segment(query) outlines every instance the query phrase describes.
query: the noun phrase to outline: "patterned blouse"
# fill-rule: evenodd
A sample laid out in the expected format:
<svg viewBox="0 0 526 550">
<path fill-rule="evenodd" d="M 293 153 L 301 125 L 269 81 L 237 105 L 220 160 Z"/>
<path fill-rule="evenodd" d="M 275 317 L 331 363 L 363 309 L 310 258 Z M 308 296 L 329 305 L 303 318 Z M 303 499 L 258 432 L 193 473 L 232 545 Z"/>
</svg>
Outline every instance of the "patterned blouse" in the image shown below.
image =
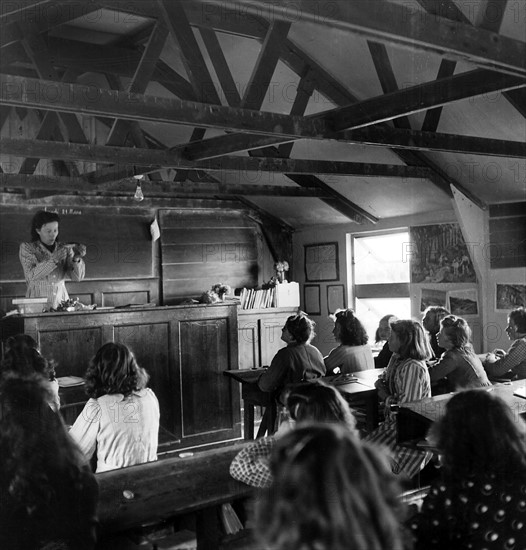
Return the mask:
<svg viewBox="0 0 526 550">
<path fill-rule="evenodd" d="M 513 342 L 505 356 L 493 363 L 484 363 L 484 367 L 489 377 L 497 377 L 502 376 L 511 371 L 512 375 L 517 379 L 522 379 L 526 378 L 526 337 L 517 339 Z"/>
<path fill-rule="evenodd" d="M 408 523 L 415 537 L 415 550 L 445 549 L 450 550 L 526 550 L 526 472 L 522 475 L 512 481 L 500 481 L 493 475 L 468 478 L 455 484 L 448 485 L 441 480 L 435 482 L 423 503 L 422 511 Z"/>
<path fill-rule="evenodd" d="M 82 259 L 76 262 L 69 258 L 61 261 L 56 259 L 58 251 L 65 248 L 64 244 L 57 242 L 53 254 L 39 241 L 22 243 L 20 246 L 19 256 L 27 286 L 26 297 L 48 297 L 48 307 L 56 308 L 61 302 L 69 298 L 64 282 L 66 278 L 81 282 L 85 275 L 85 265 Z"/>
<path fill-rule="evenodd" d="M 272 480 L 269 465 L 270 456 L 276 440 L 273 436 L 258 439 L 254 442 L 241 450 L 235 457 L 230 466 L 230 475 L 235 479 L 253 487 L 263 488 L 270 487 Z"/>
</svg>

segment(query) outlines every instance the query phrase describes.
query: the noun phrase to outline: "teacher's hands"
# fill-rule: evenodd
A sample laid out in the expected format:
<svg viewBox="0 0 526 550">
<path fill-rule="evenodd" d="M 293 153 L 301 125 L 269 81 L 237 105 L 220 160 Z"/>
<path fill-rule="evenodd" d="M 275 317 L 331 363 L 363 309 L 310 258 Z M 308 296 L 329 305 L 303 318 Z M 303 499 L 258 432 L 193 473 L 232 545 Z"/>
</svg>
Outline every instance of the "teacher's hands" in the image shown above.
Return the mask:
<svg viewBox="0 0 526 550">
<path fill-rule="evenodd" d="M 69 258 L 67 257 L 72 257 L 72 253 L 71 253 L 70 249 L 62 247 L 56 249 L 52 255 L 52 260 L 57 264 L 61 263 L 67 260 Z"/>
<path fill-rule="evenodd" d="M 73 247 L 73 249 L 74 259 L 84 257 L 86 254 L 86 247 L 85 245 L 80 243 L 76 243 Z"/>
</svg>

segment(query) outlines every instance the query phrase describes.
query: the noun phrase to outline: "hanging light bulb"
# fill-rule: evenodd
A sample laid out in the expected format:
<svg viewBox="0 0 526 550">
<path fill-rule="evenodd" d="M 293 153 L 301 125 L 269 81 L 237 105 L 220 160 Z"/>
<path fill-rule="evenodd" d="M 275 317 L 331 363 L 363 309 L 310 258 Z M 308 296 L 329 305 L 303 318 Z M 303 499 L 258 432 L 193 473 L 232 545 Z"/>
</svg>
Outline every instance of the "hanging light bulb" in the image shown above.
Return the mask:
<svg viewBox="0 0 526 550">
<path fill-rule="evenodd" d="M 137 175 L 133 177 L 137 180 L 136 188 L 134 196 L 134 199 L 138 202 L 144 200 L 144 195 L 141 186 L 141 180 L 142 180 L 144 176 L 142 175 Z"/>
</svg>

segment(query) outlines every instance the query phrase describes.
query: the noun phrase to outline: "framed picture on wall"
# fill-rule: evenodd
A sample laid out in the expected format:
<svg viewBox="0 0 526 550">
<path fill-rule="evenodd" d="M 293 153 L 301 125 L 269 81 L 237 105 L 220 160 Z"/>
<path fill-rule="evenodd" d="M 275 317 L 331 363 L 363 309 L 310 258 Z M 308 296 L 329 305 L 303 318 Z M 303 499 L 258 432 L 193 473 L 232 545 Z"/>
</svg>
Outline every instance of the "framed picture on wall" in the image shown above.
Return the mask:
<svg viewBox="0 0 526 550">
<path fill-rule="evenodd" d="M 342 283 L 337 285 L 327 285 L 327 301 L 328 313 L 331 314 L 340 309 L 345 309 L 345 287 Z"/>
<path fill-rule="evenodd" d="M 479 311 L 478 302 L 478 293 L 476 289 L 467 289 L 463 290 L 452 290 L 448 292 L 448 310 L 454 315 L 460 316 L 462 317 L 478 315 Z"/>
<path fill-rule="evenodd" d="M 508 284 L 500 283 L 496 283 L 496 310 L 510 310 L 521 306 L 526 307 L 526 285 L 513 283 Z"/>
<path fill-rule="evenodd" d="M 310 285 L 306 284 L 304 287 L 304 304 L 305 312 L 310 315 L 321 315 L 320 290 L 320 285 Z"/>
<path fill-rule="evenodd" d="M 328 281 L 335 281 L 339 280 L 339 269 L 338 246 L 337 242 L 323 243 L 304 245 L 305 253 L 305 277 L 307 282 Z"/>
</svg>

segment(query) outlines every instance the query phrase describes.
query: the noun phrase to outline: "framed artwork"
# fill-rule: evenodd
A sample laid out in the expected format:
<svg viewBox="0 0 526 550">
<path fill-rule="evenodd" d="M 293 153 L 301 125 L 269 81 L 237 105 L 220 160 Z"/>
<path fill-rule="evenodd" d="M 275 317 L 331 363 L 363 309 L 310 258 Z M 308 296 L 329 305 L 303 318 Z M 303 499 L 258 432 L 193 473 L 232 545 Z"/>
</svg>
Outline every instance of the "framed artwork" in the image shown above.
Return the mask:
<svg viewBox="0 0 526 550">
<path fill-rule="evenodd" d="M 342 283 L 337 285 L 327 285 L 327 303 L 328 311 L 329 315 L 340 309 L 345 309 L 345 287 Z"/>
<path fill-rule="evenodd" d="M 435 225 L 410 227 L 411 252 L 410 256 L 411 278 L 411 283 L 455 283 L 476 282 L 475 270 L 467 247 L 458 224 L 439 224 Z"/>
<path fill-rule="evenodd" d="M 321 315 L 320 292 L 320 285 L 304 285 L 304 304 L 305 312 L 310 315 Z"/>
<path fill-rule="evenodd" d="M 469 316 L 478 315 L 479 311 L 478 302 L 478 293 L 476 289 L 468 289 L 464 290 L 452 290 L 448 292 L 449 311 L 454 315 L 464 317 Z"/>
<path fill-rule="evenodd" d="M 339 280 L 339 269 L 338 246 L 337 242 L 323 243 L 304 245 L 305 259 L 305 275 L 306 281 L 335 281 Z"/>
<path fill-rule="evenodd" d="M 447 308 L 447 292 L 445 291 L 434 289 L 422 288 L 421 292 L 420 309 L 421 312 L 424 312 L 427 307 L 432 306 L 439 306 Z"/>
<path fill-rule="evenodd" d="M 510 310 L 520 306 L 526 307 L 526 285 L 510 283 L 511 284 L 496 283 L 496 310 Z"/>
</svg>

